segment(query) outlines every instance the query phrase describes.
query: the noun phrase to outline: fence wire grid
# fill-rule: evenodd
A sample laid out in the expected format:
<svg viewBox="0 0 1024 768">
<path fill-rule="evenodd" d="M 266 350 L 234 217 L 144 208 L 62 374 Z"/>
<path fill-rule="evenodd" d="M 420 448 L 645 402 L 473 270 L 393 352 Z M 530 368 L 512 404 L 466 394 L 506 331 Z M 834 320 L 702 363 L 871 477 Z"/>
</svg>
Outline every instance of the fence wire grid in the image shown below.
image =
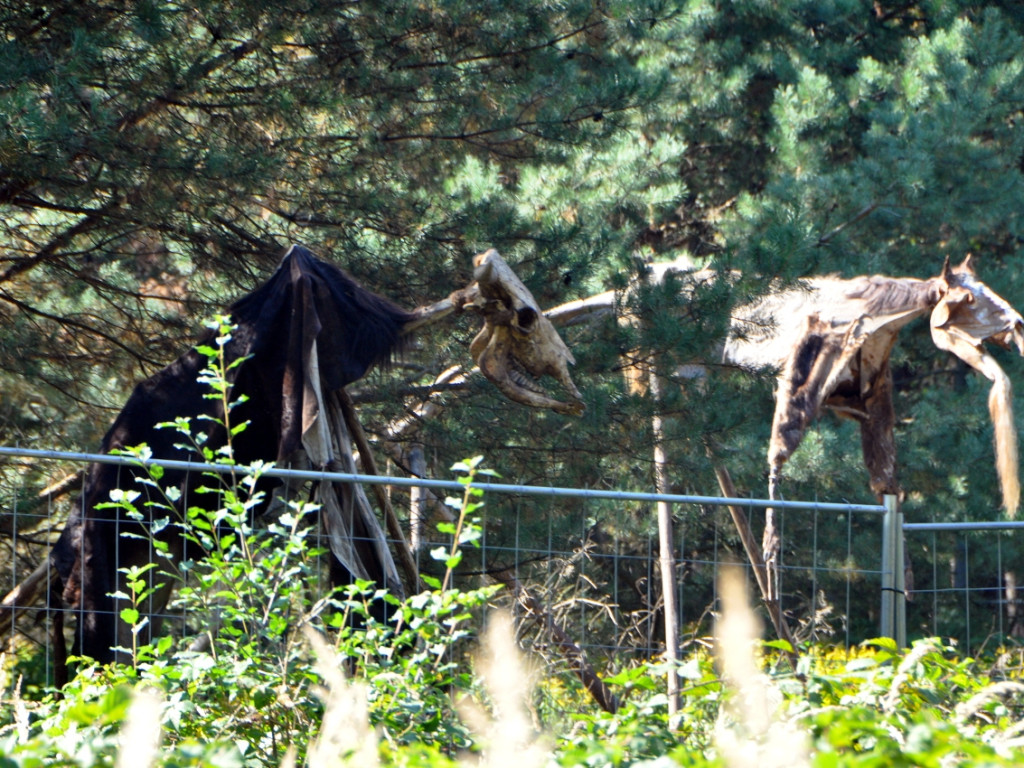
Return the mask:
<svg viewBox="0 0 1024 768">
<path fill-rule="evenodd" d="M 674 585 L 681 650 L 711 635 L 718 571 L 727 562 L 749 568 L 726 504 L 742 506 L 759 529 L 766 505 L 777 508 L 783 543 L 779 566 L 783 609 L 797 640 L 849 646 L 879 635 L 879 599 L 885 565 L 881 560 L 881 507 L 875 505 L 761 500 L 477 483 L 485 490 L 480 547 L 466 549 L 453 586 L 473 589 L 494 573 L 511 573 L 588 656 L 600 665 L 618 666 L 629 659 L 648 659 L 663 654 L 665 633 L 655 501 L 673 504 Z M 1019 553 L 1011 525 L 1005 530 L 960 530 L 939 525 L 905 525 L 909 602 L 907 609 L 910 638 L 931 635 L 955 638 L 967 648 L 1024 635 L 1013 567 Z M 24 485 L 25 470 L 32 469 L 33 477 L 66 478 L 68 467 L 93 461 L 126 462 L 124 457 L 0 448 L 4 471 L 0 476 L 0 588 L 13 619 L 1 643 L 21 653 L 42 653 L 51 664 L 45 596 L 31 606 L 10 601 L 12 591 L 43 564 L 62 528 L 77 492 L 42 498 L 37 487 Z M 401 523 L 409 538 L 409 489 L 424 485 L 441 491 L 463 489 L 458 482 L 281 470 L 269 472 L 305 479 L 387 484 L 395 509 L 407 511 Z M 428 521 L 415 552 L 417 566 L 427 572 L 437 566 L 428 553 L 452 542 Z M 541 622 L 525 620 L 518 623 L 522 641 L 544 655 L 552 642 Z M 170 632 L 180 632 L 190 619 L 170 602 L 165 617 Z M 205 466 L 184 462 L 198 472 Z"/>
</svg>

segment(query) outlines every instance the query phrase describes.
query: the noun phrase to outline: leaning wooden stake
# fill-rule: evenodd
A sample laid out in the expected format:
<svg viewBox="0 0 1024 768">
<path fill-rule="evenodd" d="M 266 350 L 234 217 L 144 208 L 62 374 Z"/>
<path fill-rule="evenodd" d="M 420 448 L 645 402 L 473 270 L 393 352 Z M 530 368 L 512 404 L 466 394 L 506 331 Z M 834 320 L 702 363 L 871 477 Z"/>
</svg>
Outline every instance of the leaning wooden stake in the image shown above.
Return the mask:
<svg viewBox="0 0 1024 768">
<path fill-rule="evenodd" d="M 49 560 L 41 562 L 34 571 L 11 590 L 0 602 L 0 637 L 12 632 L 16 610 L 24 610 L 34 605 L 40 592 L 40 588 L 46 580 L 48 572 Z"/>
<path fill-rule="evenodd" d="M 41 593 L 40 588 L 48 577 L 49 559 L 45 558 L 35 570 L 12 589 L 0 602 L 0 638 L 13 631 L 16 610 L 25 610 L 35 605 Z M 65 494 L 80 487 L 83 476 L 83 472 L 75 472 L 42 490 L 32 499 L 22 505 L 18 513 L 34 510 L 44 503 L 51 503 Z M 10 519 L 9 530 L 15 530 L 16 526 L 15 514 L 5 515 L 5 520 L 0 526 L 1 532 L 9 532 L 6 517 Z"/>
<path fill-rule="evenodd" d="M 788 643 L 789 649 L 786 654 L 795 671 L 799 657 L 795 641 L 782 613 L 780 601 L 770 588 L 770 575 L 763 559 L 761 550 L 750 528 L 749 522 L 743 510 L 737 506 L 727 505 L 754 573 L 764 603 L 778 638 Z M 724 496 L 737 499 L 737 493 L 727 468 L 715 465 L 715 473 Z"/>
<path fill-rule="evenodd" d="M 528 615 L 542 622 L 574 671 L 598 705 L 606 712 L 613 714 L 618 710 L 619 702 L 588 661 L 584 652 L 569 636 L 565 631 L 528 589 L 522 586 L 511 570 L 507 570 L 488 574 L 494 580 L 505 585 L 523 608 L 527 611 Z"/>
<path fill-rule="evenodd" d="M 64 495 L 80 487 L 84 473 L 80 471 L 68 475 L 40 491 L 32 498 L 17 505 L 14 511 L 0 515 L 0 535 L 10 536 L 17 531 L 18 517 L 22 516 L 27 520 L 33 520 L 31 513 L 44 504 L 51 504 Z"/>
<path fill-rule="evenodd" d="M 412 591 L 418 591 L 421 587 L 418 570 L 412 553 L 406 541 L 399 522 L 383 485 L 374 483 L 372 487 L 385 516 L 387 528 Z M 366 474 L 380 475 L 369 443 L 355 412 L 354 404 L 346 390 L 342 388 L 337 393 L 343 414 Z"/>
</svg>

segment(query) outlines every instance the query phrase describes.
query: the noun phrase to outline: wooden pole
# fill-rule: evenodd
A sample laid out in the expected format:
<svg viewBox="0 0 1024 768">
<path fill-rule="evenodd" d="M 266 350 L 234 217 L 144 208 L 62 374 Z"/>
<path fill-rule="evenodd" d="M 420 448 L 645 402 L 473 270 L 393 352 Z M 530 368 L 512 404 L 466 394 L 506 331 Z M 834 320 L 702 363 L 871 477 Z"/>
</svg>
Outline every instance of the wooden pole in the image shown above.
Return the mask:
<svg viewBox="0 0 1024 768">
<path fill-rule="evenodd" d="M 410 545 L 413 553 L 419 553 L 423 536 L 423 531 L 426 521 L 426 498 L 423 487 L 415 486 L 410 489 Z M 415 442 L 407 452 L 409 469 L 415 476 L 425 477 L 427 471 L 423 445 Z"/>
<path fill-rule="evenodd" d="M 665 629 L 665 658 L 668 667 L 667 682 L 668 710 L 670 722 L 674 721 L 679 709 L 678 646 L 678 617 L 676 601 L 673 524 L 671 503 L 660 501 L 656 503 L 659 533 L 659 562 L 660 566 Z M 662 388 L 656 371 L 652 369 L 649 375 L 649 389 L 654 408 L 652 424 L 655 490 L 658 494 L 670 494 L 666 451 L 664 447 L 664 426 L 660 411 Z"/>
</svg>

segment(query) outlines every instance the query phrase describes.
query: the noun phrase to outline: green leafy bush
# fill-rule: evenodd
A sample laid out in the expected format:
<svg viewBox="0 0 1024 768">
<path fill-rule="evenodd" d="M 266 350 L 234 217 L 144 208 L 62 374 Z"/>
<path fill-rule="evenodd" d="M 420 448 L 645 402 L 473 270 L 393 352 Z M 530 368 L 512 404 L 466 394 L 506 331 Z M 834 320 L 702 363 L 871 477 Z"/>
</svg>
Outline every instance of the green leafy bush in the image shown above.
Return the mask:
<svg viewBox="0 0 1024 768">
<path fill-rule="evenodd" d="M 214 475 L 205 491 L 218 503 L 188 510 L 186 521 L 174 520 L 170 494 L 154 508 L 207 554 L 173 569 L 167 560 L 128 572 L 128 606 L 120 615 L 138 635 L 146 620 L 140 606 L 154 586 L 151 574 L 180 582 L 176 604 L 200 630 L 131 647 L 131 663 L 99 666 L 82 659 L 76 676 L 61 690 L 28 696 L 0 663 L 0 766 L 211 766 L 374 765 L 443 768 L 458 765 L 648 766 L 805 765 L 821 768 L 884 766 L 1019 765 L 1024 758 L 1024 683 L 1010 651 L 987 663 L 959 656 L 955 647 L 931 638 L 904 652 L 882 638 L 845 652 L 806 647 L 797 672 L 775 657 L 773 645 L 754 640 L 756 623 L 743 601 L 725 602 L 720 620 L 716 656 L 701 649 L 674 667 L 660 663 L 635 665 L 605 679 L 623 703 L 614 715 L 596 710 L 575 678 L 549 668 L 535 687 L 515 652 L 512 626 L 496 619 L 488 641 L 478 643 L 485 609 L 495 601 L 497 587 L 463 590 L 448 588 L 463 546 L 477 544 L 482 493 L 473 481 L 491 473 L 475 458 L 454 465 L 465 488 L 461 498 L 448 500 L 459 514 L 445 529 L 453 543 L 432 553 L 445 570 L 443 578 L 424 577 L 430 587 L 402 601 L 360 581 L 321 597 L 311 590 L 321 555 L 302 520 L 315 508 L 292 502 L 263 528 L 250 525 L 251 512 L 262 500 L 255 483 L 265 466 L 250 467 L 224 481 Z M 208 461 L 230 461 L 230 451 L 211 452 L 187 422 L 174 423 Z M 671 674 L 681 678 L 680 702 L 671 713 L 664 679 Z M 123 491 L 110 500 L 135 515 L 138 495 Z M 226 377 L 218 350 L 210 348 L 210 378 Z M 370 607 L 378 599 L 391 604 L 391 619 L 381 622 Z M 212 396 L 223 397 L 230 415 L 229 388 L 212 386 Z M 152 467 L 145 482 L 159 487 L 160 471 Z"/>
</svg>

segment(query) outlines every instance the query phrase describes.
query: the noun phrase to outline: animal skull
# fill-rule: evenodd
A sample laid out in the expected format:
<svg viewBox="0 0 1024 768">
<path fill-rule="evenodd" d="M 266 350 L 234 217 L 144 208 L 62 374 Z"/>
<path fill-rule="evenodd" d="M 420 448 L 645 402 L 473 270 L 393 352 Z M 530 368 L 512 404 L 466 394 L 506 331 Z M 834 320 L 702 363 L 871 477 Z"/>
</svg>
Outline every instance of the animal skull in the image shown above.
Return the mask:
<svg viewBox="0 0 1024 768">
<path fill-rule="evenodd" d="M 510 400 L 533 407 L 549 408 L 557 412 L 575 415 L 581 414 L 585 407 L 578 391 L 569 374 L 568 365 L 575 363 L 573 355 L 539 307 L 533 296 L 495 249 L 490 249 L 474 258 L 474 276 L 478 289 L 478 296 L 463 307 L 477 312 L 483 317 L 484 326 L 470 345 L 470 351 L 481 371 Z M 537 380 L 544 375 L 550 375 L 560 383 L 571 397 L 571 402 L 562 402 L 547 395 Z"/>
<path fill-rule="evenodd" d="M 1021 493 L 1018 472 L 1018 447 L 1012 407 L 1012 389 L 1010 380 L 996 360 L 983 346 L 988 340 L 1007 348 L 1014 346 L 1024 356 L 1024 318 L 1007 302 L 976 278 L 970 254 L 959 267 L 951 268 L 947 257 L 940 280 L 947 290 L 931 314 L 931 335 L 936 346 L 952 353 L 992 381 L 988 404 L 994 427 L 997 467 L 1003 494 L 1004 505 L 1011 518 L 1017 510 Z"/>
<path fill-rule="evenodd" d="M 931 321 L 933 336 L 938 346 L 956 353 L 956 344 L 954 338 L 979 349 L 984 341 L 991 341 L 1008 349 L 1015 345 L 1024 356 L 1024 319 L 1010 304 L 977 279 L 973 266 L 973 258 L 969 254 L 960 266 L 951 268 L 947 257 L 941 277 L 947 287 L 946 293 L 933 310 Z"/>
</svg>

